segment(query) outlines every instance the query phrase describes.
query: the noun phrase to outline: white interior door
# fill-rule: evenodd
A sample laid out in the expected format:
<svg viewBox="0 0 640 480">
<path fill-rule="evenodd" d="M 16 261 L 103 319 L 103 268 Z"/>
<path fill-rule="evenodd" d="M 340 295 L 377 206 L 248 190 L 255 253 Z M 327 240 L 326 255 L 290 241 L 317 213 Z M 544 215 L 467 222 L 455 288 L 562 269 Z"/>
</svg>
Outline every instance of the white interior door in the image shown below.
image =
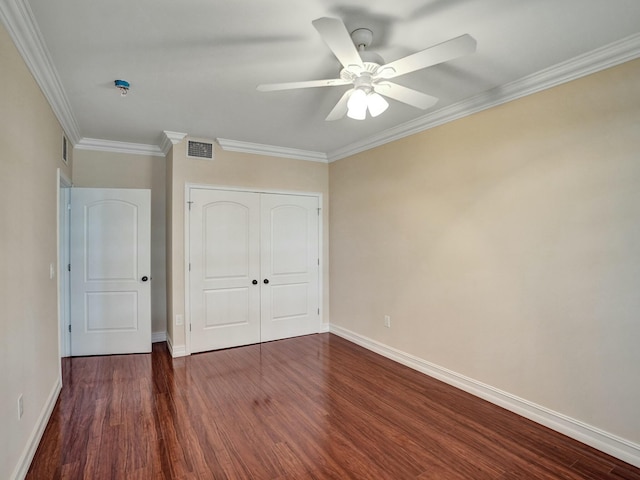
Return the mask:
<svg viewBox="0 0 640 480">
<path fill-rule="evenodd" d="M 71 268 L 71 347 L 73 356 L 151 352 L 150 277 L 150 191 L 134 189 L 107 189 L 73 188 L 71 192 L 71 238 L 70 246 Z"/>
<path fill-rule="evenodd" d="M 320 332 L 321 324 L 319 309 L 319 230 L 318 197 L 310 196 L 266 194 L 247 192 L 192 188 L 190 192 L 190 209 L 189 232 L 191 353 L 249 344 Z"/>
<path fill-rule="evenodd" d="M 260 342 L 259 231 L 259 196 L 254 193 L 196 189 L 190 189 L 190 287 L 191 353 Z"/>
<path fill-rule="evenodd" d="M 321 325 L 319 306 L 319 214 L 317 197 L 292 195 L 262 194 L 261 199 L 261 274 L 263 278 L 261 297 L 261 338 L 262 342 L 319 332 Z"/>
</svg>

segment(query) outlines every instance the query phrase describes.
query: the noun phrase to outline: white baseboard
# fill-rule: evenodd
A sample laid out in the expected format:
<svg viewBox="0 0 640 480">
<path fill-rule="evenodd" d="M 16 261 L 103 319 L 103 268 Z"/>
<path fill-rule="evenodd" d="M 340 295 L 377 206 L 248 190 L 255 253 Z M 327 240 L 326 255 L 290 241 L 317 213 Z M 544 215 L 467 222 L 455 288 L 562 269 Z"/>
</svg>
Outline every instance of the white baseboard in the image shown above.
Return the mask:
<svg viewBox="0 0 640 480">
<path fill-rule="evenodd" d="M 15 469 L 11 477 L 14 480 L 23 480 L 26 476 L 36 451 L 54 408 L 62 387 L 61 380 L 59 377 L 55 383 L 43 408 L 31 434 Z"/>
<path fill-rule="evenodd" d="M 166 339 L 169 350 L 173 358 L 185 356 L 187 355 L 186 348 L 185 346 L 174 347 L 173 343 L 172 342 L 171 337 L 167 336 Z"/>
<path fill-rule="evenodd" d="M 330 332 L 342 337 L 367 349 L 474 395 L 570 437 L 635 466 L 640 468 L 640 445 L 529 401 L 447 369 L 379 342 L 338 326 L 330 324 Z"/>
<path fill-rule="evenodd" d="M 326 333 L 330 332 L 330 324 L 326 323 L 323 323 L 321 326 L 319 333 Z"/>
<path fill-rule="evenodd" d="M 162 331 L 164 332 L 153 332 L 152 335 L 152 343 L 166 342 L 167 338 L 166 332 Z"/>
</svg>

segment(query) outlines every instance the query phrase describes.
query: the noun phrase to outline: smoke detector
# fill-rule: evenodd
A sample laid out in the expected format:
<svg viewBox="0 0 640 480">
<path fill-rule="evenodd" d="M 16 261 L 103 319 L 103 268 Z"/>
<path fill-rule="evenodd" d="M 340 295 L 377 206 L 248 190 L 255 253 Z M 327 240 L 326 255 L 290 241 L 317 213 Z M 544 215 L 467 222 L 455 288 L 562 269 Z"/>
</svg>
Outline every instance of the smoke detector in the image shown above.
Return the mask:
<svg viewBox="0 0 640 480">
<path fill-rule="evenodd" d="M 115 86 L 120 92 L 121 96 L 126 96 L 130 88 L 130 83 L 124 80 L 115 80 Z"/>
</svg>

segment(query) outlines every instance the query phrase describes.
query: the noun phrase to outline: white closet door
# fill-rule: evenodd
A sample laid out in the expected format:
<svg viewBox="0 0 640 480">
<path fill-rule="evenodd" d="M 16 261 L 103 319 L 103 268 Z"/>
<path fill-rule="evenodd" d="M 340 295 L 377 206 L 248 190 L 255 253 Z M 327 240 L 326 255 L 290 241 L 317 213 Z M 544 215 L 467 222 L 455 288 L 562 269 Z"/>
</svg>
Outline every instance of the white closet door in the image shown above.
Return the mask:
<svg viewBox="0 0 640 480">
<path fill-rule="evenodd" d="M 319 208 L 318 197 L 291 195 L 263 194 L 261 200 L 261 342 L 320 332 L 321 322 L 319 311 Z"/>
<path fill-rule="evenodd" d="M 190 291 L 191 349 L 192 353 L 260 342 L 259 231 L 259 196 L 255 193 L 197 189 L 190 189 L 191 208 L 190 215 Z"/>
<path fill-rule="evenodd" d="M 71 231 L 70 246 L 71 268 L 71 352 L 73 356 L 151 352 L 150 279 L 150 190 L 72 188 L 71 193 Z"/>
</svg>

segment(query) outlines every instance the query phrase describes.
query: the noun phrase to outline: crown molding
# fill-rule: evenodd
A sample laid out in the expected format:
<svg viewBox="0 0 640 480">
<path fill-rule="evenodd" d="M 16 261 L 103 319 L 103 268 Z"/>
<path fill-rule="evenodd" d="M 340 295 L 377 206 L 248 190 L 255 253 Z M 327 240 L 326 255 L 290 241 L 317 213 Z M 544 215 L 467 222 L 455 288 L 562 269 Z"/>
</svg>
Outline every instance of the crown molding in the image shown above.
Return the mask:
<svg viewBox="0 0 640 480">
<path fill-rule="evenodd" d="M 88 138 L 82 138 L 75 146 L 75 148 L 80 150 L 101 151 L 109 152 L 163 157 L 164 158 L 166 154 L 156 145 L 143 144 L 122 142 L 105 140 Z"/>
<path fill-rule="evenodd" d="M 330 163 L 429 129 L 508 102 L 588 75 L 635 59 L 640 57 L 640 34 L 635 34 L 621 40 L 545 69 L 507 84 L 497 87 L 465 100 L 387 130 L 366 139 L 328 153 L 327 158 Z"/>
<path fill-rule="evenodd" d="M 280 157 L 324 163 L 328 163 L 328 159 L 326 154 L 322 152 L 303 150 L 291 148 L 239 141 L 227 139 L 217 138 L 216 140 L 223 150 L 228 151 L 248 153 L 262 155 Z"/>
<path fill-rule="evenodd" d="M 163 131 L 163 137 L 160 146 L 161 151 L 166 155 L 169 151 L 173 145 L 180 143 L 187 135 L 186 133 L 175 132 L 169 131 Z"/>
<path fill-rule="evenodd" d="M 51 107 L 56 117 L 71 143 L 75 146 L 81 139 L 80 130 L 57 72 L 30 7 L 25 0 L 2 0 L 0 4 L 0 18 L 6 27 L 17 49 Z"/>
</svg>

